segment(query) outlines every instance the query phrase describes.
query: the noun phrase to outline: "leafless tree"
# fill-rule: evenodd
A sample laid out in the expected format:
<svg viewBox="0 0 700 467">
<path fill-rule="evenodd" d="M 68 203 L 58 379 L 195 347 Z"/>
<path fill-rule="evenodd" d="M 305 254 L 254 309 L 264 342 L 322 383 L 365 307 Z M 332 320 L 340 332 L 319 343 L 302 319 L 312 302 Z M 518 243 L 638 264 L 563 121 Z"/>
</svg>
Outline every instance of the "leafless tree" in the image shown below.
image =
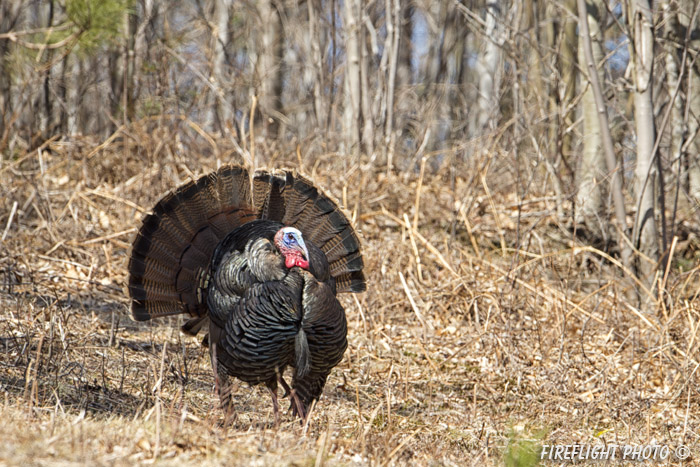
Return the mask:
<svg viewBox="0 0 700 467">
<path fill-rule="evenodd" d="M 581 99 L 581 107 L 583 122 L 582 152 L 577 173 L 576 210 L 576 221 L 590 230 L 594 236 L 605 239 L 611 234 L 604 201 L 607 193 L 607 173 L 598 108 L 591 79 L 583 79 L 581 83 L 583 95 Z M 605 8 L 604 1 L 593 0 L 587 2 L 588 25 L 592 54 L 593 64 L 603 64 L 602 33 L 600 24 Z M 579 41 L 578 54 L 579 63 L 586 64 L 586 59 L 584 48 L 586 39 Z M 598 81 L 601 78 L 596 65 L 595 69 L 589 68 L 590 72 L 598 74 Z"/>
<path fill-rule="evenodd" d="M 653 82 L 654 46 L 653 20 L 648 0 L 634 0 L 630 2 L 628 15 L 629 29 L 632 36 L 630 42 L 631 55 L 634 77 L 633 83 L 634 111 L 636 129 L 637 151 L 635 178 L 636 199 L 638 207 L 635 223 L 633 237 L 642 255 L 638 265 L 641 276 L 650 287 L 654 281 L 659 259 L 660 240 L 657 227 L 659 209 L 664 207 L 658 205 L 659 178 L 663 175 L 657 169 L 654 150 L 656 134 L 652 96 Z"/>
</svg>

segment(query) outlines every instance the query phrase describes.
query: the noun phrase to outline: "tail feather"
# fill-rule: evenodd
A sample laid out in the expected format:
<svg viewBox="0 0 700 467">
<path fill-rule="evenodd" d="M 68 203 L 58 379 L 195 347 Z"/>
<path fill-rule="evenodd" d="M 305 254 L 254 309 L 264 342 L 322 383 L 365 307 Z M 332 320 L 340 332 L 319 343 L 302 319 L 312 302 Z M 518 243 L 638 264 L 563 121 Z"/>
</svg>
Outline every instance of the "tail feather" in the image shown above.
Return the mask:
<svg viewBox="0 0 700 467">
<path fill-rule="evenodd" d="M 154 259 L 150 259 L 134 252 L 131 258 L 132 268 L 143 272 L 141 277 L 145 280 L 149 280 L 161 283 L 167 283 L 172 276 L 172 269 L 166 264 Z"/>
<path fill-rule="evenodd" d="M 293 192 L 288 196 L 285 216 L 282 222 L 286 224 L 290 224 L 294 222 L 301 223 L 305 212 L 309 207 L 313 205 L 318 195 L 318 190 L 308 180 L 298 175 L 293 182 Z"/>
<path fill-rule="evenodd" d="M 217 214 L 209 220 L 210 225 L 217 238 L 223 238 L 230 232 L 229 230 L 231 225 L 240 225 L 256 219 L 257 217 L 250 209 L 229 208 L 228 210 Z"/>
<path fill-rule="evenodd" d="M 329 263 L 337 262 L 346 256 L 360 251 L 358 241 L 355 233 L 351 226 L 348 227 L 325 243 L 323 249 L 328 259 Z"/>
<path fill-rule="evenodd" d="M 179 299 L 179 294 L 173 290 L 170 284 L 160 282 L 156 282 L 149 280 L 142 281 L 148 289 L 147 293 L 145 289 L 136 289 L 132 295 L 132 298 L 136 300 L 148 300 L 173 301 Z"/>
<path fill-rule="evenodd" d="M 310 360 L 308 340 L 305 332 L 303 328 L 301 328 L 295 338 L 295 352 L 296 360 L 295 364 L 296 370 L 296 377 L 302 378 L 308 374 L 310 367 Z"/>
<path fill-rule="evenodd" d="M 242 206 L 249 207 L 251 202 L 250 191 L 250 185 L 248 171 L 241 167 L 231 166 L 224 166 L 217 171 L 199 179 L 198 184 L 197 196 L 203 206 L 207 206 L 205 216 L 208 221 L 214 213 L 225 213 Z"/>
<path fill-rule="evenodd" d="M 366 282 L 362 270 L 349 273 L 343 274 L 335 278 L 336 284 L 336 290 L 338 293 L 351 292 L 362 292 L 366 291 Z"/>
<path fill-rule="evenodd" d="M 180 297 L 191 293 L 195 292 L 198 285 L 199 276 L 203 269 L 192 270 L 184 267 L 179 269 L 176 275 L 175 288 Z"/>
<path fill-rule="evenodd" d="M 170 301 L 163 301 L 149 298 L 148 300 L 139 300 L 133 299 L 131 308 L 133 319 L 137 321 L 144 321 L 152 319 L 154 317 L 160 317 L 181 314 L 182 310 L 178 307 L 174 306 L 174 302 Z"/>
<path fill-rule="evenodd" d="M 178 259 L 178 246 L 185 244 L 186 233 L 181 228 L 179 224 L 171 222 L 171 219 L 162 219 L 155 214 L 146 217 L 134 243 L 133 248 L 137 251 L 149 251 L 152 247 L 157 249 L 161 252 L 158 257 L 163 257 L 168 260 Z"/>
<path fill-rule="evenodd" d="M 330 269 L 331 275 L 332 277 L 336 277 L 342 274 L 360 271 L 363 269 L 363 260 L 360 252 L 359 251 L 347 255 L 336 261 L 332 265 Z"/>
<path fill-rule="evenodd" d="M 286 210 L 286 195 L 287 183 L 291 181 L 289 173 L 272 173 L 262 170 L 260 170 L 255 173 L 253 184 L 254 184 L 254 198 L 255 208 L 259 218 L 276 221 L 284 223 L 284 217 Z"/>
<path fill-rule="evenodd" d="M 303 223 L 309 232 L 309 235 L 315 238 L 316 245 L 323 250 L 325 245 L 331 240 L 343 232 L 349 229 L 349 233 L 353 231 L 348 221 L 340 211 L 332 211 L 314 219 L 310 219 Z"/>
<path fill-rule="evenodd" d="M 199 266 L 207 265 L 211 257 L 212 251 L 212 244 L 215 246 L 221 239 L 209 225 L 205 225 L 195 232 L 190 241 L 182 250 L 179 264 L 183 267 L 194 269 Z"/>
</svg>

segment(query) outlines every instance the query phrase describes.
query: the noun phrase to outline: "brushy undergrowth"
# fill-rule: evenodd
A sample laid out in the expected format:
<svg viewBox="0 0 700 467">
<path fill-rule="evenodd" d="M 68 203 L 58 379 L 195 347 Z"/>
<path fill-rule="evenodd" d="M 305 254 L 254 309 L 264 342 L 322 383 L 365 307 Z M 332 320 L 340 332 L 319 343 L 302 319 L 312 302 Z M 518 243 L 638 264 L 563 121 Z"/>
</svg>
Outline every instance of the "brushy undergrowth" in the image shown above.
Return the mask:
<svg viewBox="0 0 700 467">
<path fill-rule="evenodd" d="M 689 208 L 681 221 L 670 267 L 652 294 L 642 296 L 656 304 L 654 316 L 638 312 L 629 276 L 615 264 L 615 252 L 600 251 L 580 241 L 566 216 L 557 213 L 557 202 L 567 211 L 570 203 L 518 181 L 543 175 L 516 172 L 507 156 L 449 157 L 449 162 L 429 157 L 390 173 L 364 160 L 333 154 L 306 159 L 302 150 L 283 153 L 257 148 L 258 165 L 296 166 L 340 200 L 361 230 L 369 288 L 366 294 L 341 297 L 348 315 L 350 344 L 342 364 L 334 370 L 307 426 L 302 426 L 287 413 L 278 429 L 273 428 L 270 398 L 264 390 L 239 383 L 236 393 L 237 419 L 227 425 L 217 407 L 208 355 L 200 340 L 180 334 L 176 317 L 153 323 L 132 322 L 125 288 L 128 247 L 142 216 L 164 192 L 223 163 L 242 162 L 222 141 L 200 151 L 163 130 L 135 127 L 103 144 L 86 138 L 69 142 L 54 141 L 42 148 L 0 162 L 0 408 L 0 464 L 133 464 L 376 465 L 537 465 L 541 444 L 594 443 L 688 445 L 699 454 L 698 295 L 697 240 Z"/>
</svg>

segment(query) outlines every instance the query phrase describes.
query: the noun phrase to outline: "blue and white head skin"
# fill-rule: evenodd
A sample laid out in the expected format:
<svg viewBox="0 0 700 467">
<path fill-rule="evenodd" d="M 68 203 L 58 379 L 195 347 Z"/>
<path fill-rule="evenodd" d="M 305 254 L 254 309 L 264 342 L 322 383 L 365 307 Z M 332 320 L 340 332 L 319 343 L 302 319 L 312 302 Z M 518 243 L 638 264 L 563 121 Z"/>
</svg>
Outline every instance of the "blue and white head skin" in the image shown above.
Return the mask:
<svg viewBox="0 0 700 467">
<path fill-rule="evenodd" d="M 302 234 L 298 229 L 291 227 L 284 227 L 275 234 L 274 241 L 275 245 L 285 258 L 285 267 L 290 268 L 297 266 L 308 270 L 309 264 L 309 256 L 308 251 L 303 239 Z"/>
</svg>

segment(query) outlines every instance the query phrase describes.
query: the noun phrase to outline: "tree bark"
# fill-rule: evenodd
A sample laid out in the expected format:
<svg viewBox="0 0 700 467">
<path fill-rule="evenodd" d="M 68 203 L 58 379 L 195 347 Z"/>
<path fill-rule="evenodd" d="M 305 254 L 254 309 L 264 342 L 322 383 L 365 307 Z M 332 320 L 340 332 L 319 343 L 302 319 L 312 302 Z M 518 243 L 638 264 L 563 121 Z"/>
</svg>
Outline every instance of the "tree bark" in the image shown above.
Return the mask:
<svg viewBox="0 0 700 467">
<path fill-rule="evenodd" d="M 635 184 L 638 209 L 635 221 L 635 231 L 634 240 L 637 247 L 643 255 L 638 262 L 638 273 L 646 285 L 651 288 L 659 259 L 659 238 L 656 218 L 658 210 L 664 208 L 656 205 L 656 194 L 658 190 L 659 176 L 654 159 L 654 145 L 656 136 L 652 96 L 654 49 L 653 20 L 648 0 L 632 0 L 628 17 L 630 21 L 630 30 L 634 33 L 633 41 L 630 41 L 630 56 L 634 69 L 634 99 L 637 148 L 637 160 L 635 174 Z M 649 303 L 649 299 L 642 302 Z"/>
<path fill-rule="evenodd" d="M 501 53 L 502 35 L 500 23 L 501 9 L 499 2 L 489 0 L 485 6 L 486 10 L 484 46 L 483 51 L 477 59 L 477 73 L 479 77 L 478 114 L 476 135 L 485 129 L 494 129 L 498 120 L 498 94 L 500 87 Z"/>
<path fill-rule="evenodd" d="M 592 236 L 606 241 L 611 234 L 604 203 L 607 191 L 603 182 L 605 178 L 605 156 L 602 143 L 601 127 L 595 93 L 593 87 L 585 79 L 581 82 L 583 90 L 581 104 L 583 123 L 582 152 L 581 161 L 577 171 L 577 182 L 575 220 L 577 224 L 583 225 L 591 232 Z M 604 4 L 602 0 L 588 0 L 588 25 L 593 63 L 600 64 L 603 58 L 599 20 Z M 586 59 L 583 39 L 578 46 L 579 63 L 586 64 Z M 597 67 L 590 71 L 598 76 Z"/>
<path fill-rule="evenodd" d="M 77 55 L 71 54 L 65 57 L 64 62 L 66 97 L 66 124 L 65 133 L 71 136 L 77 135 L 82 131 L 79 127 L 79 116 L 81 96 L 80 93 L 81 78 L 80 71 L 80 61 Z"/>
<path fill-rule="evenodd" d="M 317 0 L 307 0 L 308 16 L 308 31 L 311 65 L 313 84 L 313 105 L 315 116 L 316 128 L 320 128 L 326 120 L 327 116 L 326 112 L 330 112 L 326 105 L 323 91 L 326 85 L 320 39 L 322 32 L 320 26 L 318 17 L 321 6 Z"/>
<path fill-rule="evenodd" d="M 223 95 L 227 98 L 229 94 L 226 92 L 228 87 L 226 84 L 230 82 L 230 76 L 226 68 L 226 48 L 229 44 L 229 35 L 230 12 L 232 4 L 232 0 L 214 0 L 213 16 L 215 23 L 215 28 L 212 35 L 213 42 L 212 47 L 213 54 L 212 61 L 212 76 L 215 86 L 223 91 Z M 212 100 L 213 116 L 210 123 L 215 124 L 221 134 L 226 134 L 230 132 L 229 128 L 234 128 L 232 106 L 230 101 L 223 101 L 214 95 Z"/>
<path fill-rule="evenodd" d="M 674 99 L 674 94 L 680 83 L 677 48 L 675 41 L 678 28 L 678 12 L 674 5 L 668 0 L 664 0 L 661 4 L 664 25 L 663 32 L 665 40 L 664 51 L 667 91 L 672 99 L 671 106 L 671 113 L 669 125 L 670 129 L 669 154 L 671 163 L 670 171 L 672 175 L 680 173 L 679 168 L 681 164 L 683 142 L 687 129 L 687 125 L 683 118 L 683 100 L 679 92 Z"/>
<path fill-rule="evenodd" d="M 355 152 L 359 154 L 360 148 L 360 131 L 362 123 L 361 114 L 360 46 L 359 42 L 360 24 L 361 12 L 360 14 L 359 0 L 345 0 L 344 5 L 343 16 L 344 20 L 346 60 L 344 87 L 344 97 L 343 130 L 345 137 L 346 150 Z"/>
<path fill-rule="evenodd" d="M 575 115 L 573 103 L 576 96 L 577 64 L 577 51 L 578 47 L 577 24 L 569 15 L 564 15 L 562 29 L 562 40 L 558 62 L 560 75 L 562 80 L 560 88 L 560 97 L 559 102 L 562 122 L 560 126 L 561 138 L 561 144 L 559 152 L 565 161 L 570 160 L 573 152 L 573 143 L 572 130 L 575 120 Z M 575 0 L 566 0 L 564 8 L 575 13 Z"/>
<path fill-rule="evenodd" d="M 279 128 L 281 112 L 281 103 L 283 80 L 282 68 L 283 56 L 283 40 L 281 18 L 273 0 L 261 0 L 258 4 L 259 13 L 262 20 L 262 42 L 259 54 L 258 74 L 260 85 L 260 93 L 259 100 L 260 110 L 263 116 L 263 122 L 264 136 L 273 139 L 277 138 Z"/>
<path fill-rule="evenodd" d="M 693 65 L 689 67 L 688 74 L 687 97 L 689 110 L 687 139 L 689 140 L 688 151 L 688 189 L 691 200 L 696 203 L 700 203 L 700 62 L 696 57 L 695 60 L 690 60 Z M 685 26 L 687 30 L 686 38 L 690 39 L 687 45 L 690 49 L 696 51 L 700 49 L 700 27 L 698 23 L 697 10 L 700 6 L 693 0 L 680 1 L 686 14 L 686 18 L 690 18 Z"/>
<path fill-rule="evenodd" d="M 413 29 L 413 15 L 415 8 L 412 1 L 400 1 L 400 5 L 398 0 L 394 3 L 395 9 L 398 5 L 400 9 L 400 15 L 394 15 L 394 21 L 399 23 L 394 26 L 399 29 L 398 33 L 399 37 L 397 70 L 396 73 L 396 84 L 397 88 L 401 88 L 412 83 L 412 66 L 411 62 L 413 55 L 413 45 L 412 41 Z"/>
<path fill-rule="evenodd" d="M 387 84 L 385 91 L 385 107 L 386 111 L 384 133 L 384 142 L 383 147 L 387 172 L 392 171 L 395 138 L 394 127 L 394 118 L 395 90 L 397 79 L 397 71 L 399 59 L 399 48 L 401 28 L 401 9 L 400 0 L 386 0 L 385 5 L 385 11 L 387 30 L 387 38 L 385 48 L 385 52 L 388 56 Z"/>
<path fill-rule="evenodd" d="M 618 241 L 623 265 L 629 270 L 631 266 L 631 253 L 627 241 L 627 230 L 626 215 L 620 170 L 615 156 L 612 138 L 610 131 L 606 106 L 593 54 L 593 48 L 588 23 L 587 0 L 577 0 L 580 32 L 580 39 L 583 45 L 586 64 L 590 83 L 594 93 L 606 163 L 611 179 L 611 193 L 614 205 L 615 217 L 617 223 Z"/>
<path fill-rule="evenodd" d="M 370 85 L 369 78 L 369 65 L 368 46 L 367 42 L 368 34 L 366 34 L 364 25 L 371 22 L 361 2 L 358 2 L 360 23 L 359 34 L 360 60 L 360 82 L 361 86 L 360 95 L 361 99 L 362 127 L 362 148 L 367 155 L 374 156 L 374 121 L 371 103 Z M 370 23 L 369 27 L 374 27 Z"/>
</svg>

